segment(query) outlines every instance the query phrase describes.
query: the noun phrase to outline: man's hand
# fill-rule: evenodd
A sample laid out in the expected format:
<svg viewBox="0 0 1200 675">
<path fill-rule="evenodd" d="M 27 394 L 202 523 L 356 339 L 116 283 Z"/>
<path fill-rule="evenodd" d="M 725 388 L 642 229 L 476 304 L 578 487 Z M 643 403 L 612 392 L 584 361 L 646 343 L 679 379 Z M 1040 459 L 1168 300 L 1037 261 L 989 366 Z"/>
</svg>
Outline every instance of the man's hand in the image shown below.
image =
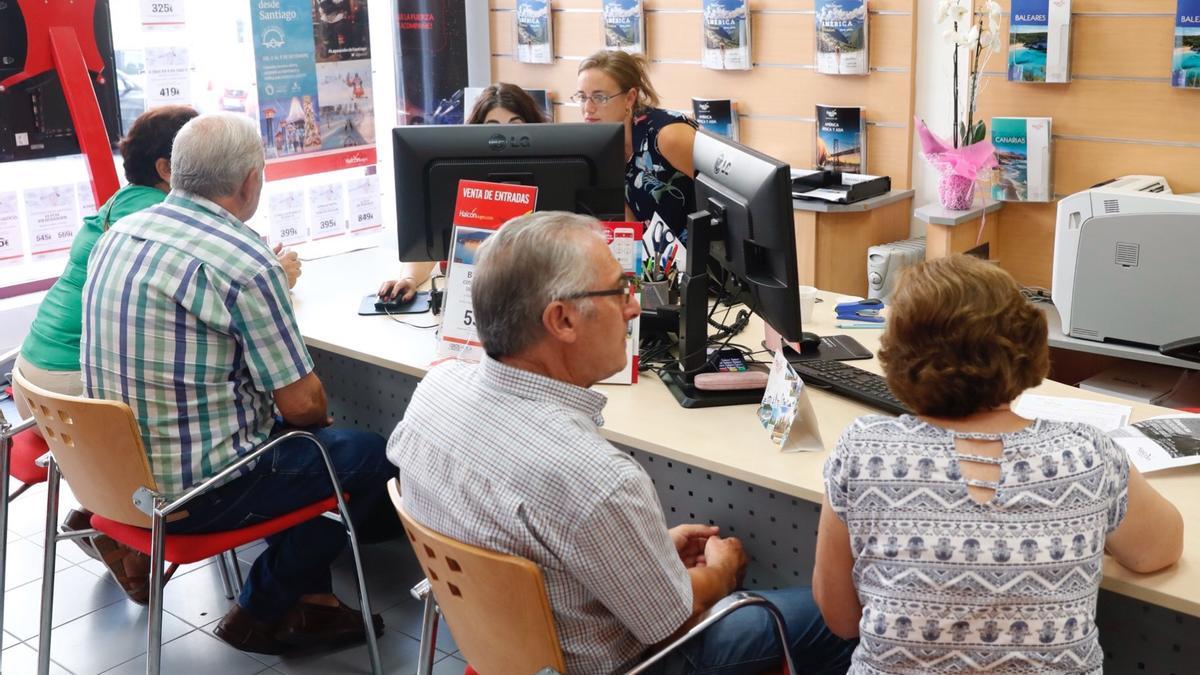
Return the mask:
<svg viewBox="0 0 1200 675">
<path fill-rule="evenodd" d="M 285 251 L 281 243 L 275 246 L 273 251 L 284 270 L 288 280 L 288 285 L 289 289 L 294 287 L 298 279 L 302 273 L 301 269 L 302 265 L 297 253 L 292 250 Z"/>
<path fill-rule="evenodd" d="M 685 568 L 689 568 L 706 565 L 704 554 L 707 542 L 711 537 L 715 537 L 719 531 L 718 527 L 696 524 L 683 524 L 667 530 Z"/>
<path fill-rule="evenodd" d="M 710 568 L 722 568 L 730 575 L 728 579 L 733 583 L 726 591 L 726 595 L 741 585 L 746 569 L 747 559 L 740 540 L 735 537 L 722 538 L 713 536 L 707 540 L 704 551 L 705 565 Z"/>
</svg>

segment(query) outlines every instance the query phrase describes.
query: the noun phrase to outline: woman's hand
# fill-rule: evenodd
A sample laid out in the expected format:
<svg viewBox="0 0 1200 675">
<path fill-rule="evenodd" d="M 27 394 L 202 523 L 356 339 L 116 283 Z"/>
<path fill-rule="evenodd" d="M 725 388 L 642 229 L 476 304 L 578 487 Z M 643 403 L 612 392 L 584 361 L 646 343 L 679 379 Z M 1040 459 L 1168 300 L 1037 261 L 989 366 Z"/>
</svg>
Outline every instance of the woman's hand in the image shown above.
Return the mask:
<svg viewBox="0 0 1200 675">
<path fill-rule="evenodd" d="M 388 300 L 393 300 L 400 297 L 404 301 L 410 301 L 414 295 L 419 284 L 414 277 L 402 277 L 404 278 L 393 280 L 386 280 L 381 286 L 378 292 L 379 299 Z"/>
</svg>

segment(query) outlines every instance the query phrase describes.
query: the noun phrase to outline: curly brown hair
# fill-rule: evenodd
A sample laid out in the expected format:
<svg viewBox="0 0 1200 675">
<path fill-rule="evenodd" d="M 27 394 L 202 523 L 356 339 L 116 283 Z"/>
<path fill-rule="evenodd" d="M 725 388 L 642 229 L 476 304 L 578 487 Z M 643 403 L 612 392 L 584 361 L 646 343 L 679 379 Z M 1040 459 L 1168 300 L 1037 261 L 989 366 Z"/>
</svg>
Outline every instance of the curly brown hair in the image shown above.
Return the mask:
<svg viewBox="0 0 1200 675">
<path fill-rule="evenodd" d="M 163 181 L 156 168 L 156 161 L 160 158 L 170 160 L 173 142 L 176 135 L 187 122 L 199 114 L 194 108 L 184 105 L 167 105 L 149 109 L 136 118 L 125 137 L 119 142 L 119 149 L 123 159 L 125 177 L 130 183 L 147 187 L 154 187 Z"/>
<path fill-rule="evenodd" d="M 1023 391 L 1040 383 L 1049 370 L 1047 322 L 1042 312 L 1023 297 L 1016 282 L 1007 272 L 988 262 L 962 254 L 923 262 L 905 271 L 892 300 L 879 356 L 889 386 L 896 396 L 918 414 L 939 417 L 958 418 L 1009 403 Z"/>
<path fill-rule="evenodd" d="M 467 124 L 484 124 L 488 113 L 497 108 L 502 108 L 516 114 L 525 123 L 543 123 L 548 120 L 529 93 L 517 85 L 501 82 L 485 88 L 478 97 L 466 121 Z"/>
</svg>

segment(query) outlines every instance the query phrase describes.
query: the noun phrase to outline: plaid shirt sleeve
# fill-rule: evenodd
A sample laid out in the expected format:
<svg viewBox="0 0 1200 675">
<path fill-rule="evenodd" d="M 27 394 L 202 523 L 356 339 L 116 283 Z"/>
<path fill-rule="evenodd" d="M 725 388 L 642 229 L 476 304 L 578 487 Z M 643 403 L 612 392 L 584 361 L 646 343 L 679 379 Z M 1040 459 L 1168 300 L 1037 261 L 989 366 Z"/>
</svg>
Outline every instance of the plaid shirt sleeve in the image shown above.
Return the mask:
<svg viewBox="0 0 1200 675">
<path fill-rule="evenodd" d="M 250 279 L 237 290 L 237 296 L 231 308 L 233 327 L 243 348 L 245 363 L 257 388 L 264 392 L 270 392 L 296 382 L 313 370 L 313 362 L 301 336 L 287 293 L 286 275 L 281 267 L 274 264 Z"/>
<path fill-rule="evenodd" d="M 571 558 L 575 563 L 570 571 L 643 644 L 650 645 L 665 639 L 678 629 L 691 615 L 693 598 L 690 577 L 670 539 L 657 496 L 647 475 L 638 471 L 619 483 L 609 497 L 598 504 L 576 530 Z"/>
</svg>

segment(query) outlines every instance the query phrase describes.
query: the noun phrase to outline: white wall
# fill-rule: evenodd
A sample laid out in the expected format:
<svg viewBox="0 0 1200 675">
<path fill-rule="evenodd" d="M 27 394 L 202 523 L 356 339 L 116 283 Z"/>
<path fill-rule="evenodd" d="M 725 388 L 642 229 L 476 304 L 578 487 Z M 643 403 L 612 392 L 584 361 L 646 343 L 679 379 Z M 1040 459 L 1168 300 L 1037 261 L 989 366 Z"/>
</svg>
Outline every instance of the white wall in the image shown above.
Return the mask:
<svg viewBox="0 0 1200 675">
<path fill-rule="evenodd" d="M 932 130 L 940 135 L 950 135 L 952 114 L 952 51 L 942 38 L 943 28 L 935 24 L 938 0 L 917 0 L 916 76 L 915 116 L 925 121 Z M 914 209 L 937 200 L 938 175 L 921 156 L 919 142 L 914 138 L 912 166 L 913 187 L 916 191 L 913 204 Z M 924 223 L 913 218 L 911 232 L 915 235 L 924 234 Z"/>
</svg>

